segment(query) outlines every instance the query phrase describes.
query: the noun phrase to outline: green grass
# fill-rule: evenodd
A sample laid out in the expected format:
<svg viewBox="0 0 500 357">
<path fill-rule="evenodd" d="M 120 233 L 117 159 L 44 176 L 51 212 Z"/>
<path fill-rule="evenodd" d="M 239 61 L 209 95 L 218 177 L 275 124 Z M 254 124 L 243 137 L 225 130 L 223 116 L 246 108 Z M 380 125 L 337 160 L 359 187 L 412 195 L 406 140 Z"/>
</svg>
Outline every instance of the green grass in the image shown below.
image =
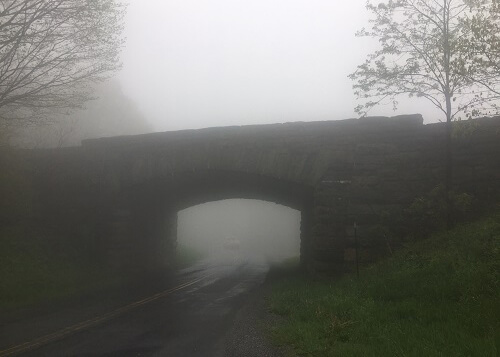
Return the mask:
<svg viewBox="0 0 500 357">
<path fill-rule="evenodd" d="M 391 258 L 360 271 L 360 280 L 351 275 L 337 281 L 312 281 L 308 277 L 297 275 L 273 282 L 272 291 L 268 299 L 268 306 L 272 312 L 282 317 L 271 329 L 272 336 L 279 344 L 291 346 L 292 355 L 307 356 L 498 356 L 500 339 L 500 284 L 499 280 L 500 262 L 500 212 L 475 223 L 460 226 L 450 232 L 438 234 L 426 240 L 412 244 Z"/>
<path fill-rule="evenodd" d="M 75 241 L 38 232 L 27 224 L 0 228 L 0 309 L 11 309 L 55 299 L 78 295 L 102 289 L 118 286 L 126 282 L 129 277 L 121 276 L 118 271 L 114 273 L 95 264 L 93 258 L 88 256 L 88 249 Z M 181 245 L 178 249 L 175 263 L 178 268 L 188 267 L 203 258 L 202 254 L 194 249 Z"/>
<path fill-rule="evenodd" d="M 61 244 L 56 248 L 57 239 L 53 240 L 43 235 L 38 236 L 33 232 L 16 226 L 16 228 L 0 229 L 0 308 L 7 309 L 14 308 L 56 298 L 65 297 L 118 284 L 120 278 L 105 274 L 98 266 L 93 266 L 87 261 L 78 258 L 78 253 Z M 55 253 L 58 249 L 61 252 Z"/>
</svg>

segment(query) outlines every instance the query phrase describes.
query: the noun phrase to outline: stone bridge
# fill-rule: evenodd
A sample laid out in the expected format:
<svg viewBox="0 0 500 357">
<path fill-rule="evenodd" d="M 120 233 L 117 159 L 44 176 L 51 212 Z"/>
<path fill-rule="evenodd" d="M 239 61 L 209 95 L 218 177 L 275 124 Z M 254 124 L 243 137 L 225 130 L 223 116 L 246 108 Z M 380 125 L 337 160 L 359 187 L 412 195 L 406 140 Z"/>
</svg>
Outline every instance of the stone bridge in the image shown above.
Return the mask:
<svg viewBox="0 0 500 357">
<path fill-rule="evenodd" d="M 444 181 L 444 124 L 424 125 L 420 114 L 394 117 L 375 117 L 334 121 L 215 128 L 98 139 L 84 141 L 80 147 L 29 152 L 36 184 L 41 188 L 42 220 L 56 225 L 74 239 L 87 239 L 101 261 L 116 269 L 143 271 L 166 266 L 171 261 L 176 243 L 177 212 L 190 206 L 216 200 L 235 198 L 249 198 L 275 202 L 299 210 L 301 214 L 301 261 L 309 270 L 341 273 L 352 269 L 354 262 L 354 245 L 353 226 L 356 221 L 361 242 L 360 257 L 366 260 L 385 248 L 388 243 L 376 237 L 373 229 L 383 223 L 396 225 L 400 216 L 416 197 L 423 195 Z M 498 201 L 500 186 L 500 118 L 482 118 L 454 138 L 454 184 L 456 188 L 472 193 L 477 200 Z"/>
</svg>

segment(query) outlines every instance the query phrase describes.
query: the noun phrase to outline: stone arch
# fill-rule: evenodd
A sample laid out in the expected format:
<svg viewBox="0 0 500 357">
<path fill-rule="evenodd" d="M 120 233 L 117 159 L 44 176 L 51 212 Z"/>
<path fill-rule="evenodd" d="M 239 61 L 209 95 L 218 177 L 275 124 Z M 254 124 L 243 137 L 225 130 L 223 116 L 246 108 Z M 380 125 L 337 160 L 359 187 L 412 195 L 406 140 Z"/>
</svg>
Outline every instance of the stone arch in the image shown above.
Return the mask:
<svg viewBox="0 0 500 357">
<path fill-rule="evenodd" d="M 109 218 L 107 231 L 109 264 L 116 269 L 134 271 L 152 270 L 167 267 L 172 258 L 176 244 L 177 222 L 177 214 L 180 210 L 203 203 L 231 198 L 255 199 L 272 202 L 301 211 L 301 261 L 305 266 L 308 261 L 311 232 L 310 223 L 313 212 L 313 187 L 267 176 L 238 171 L 218 170 L 204 170 L 178 173 L 167 177 L 158 177 L 121 188 Z"/>
</svg>

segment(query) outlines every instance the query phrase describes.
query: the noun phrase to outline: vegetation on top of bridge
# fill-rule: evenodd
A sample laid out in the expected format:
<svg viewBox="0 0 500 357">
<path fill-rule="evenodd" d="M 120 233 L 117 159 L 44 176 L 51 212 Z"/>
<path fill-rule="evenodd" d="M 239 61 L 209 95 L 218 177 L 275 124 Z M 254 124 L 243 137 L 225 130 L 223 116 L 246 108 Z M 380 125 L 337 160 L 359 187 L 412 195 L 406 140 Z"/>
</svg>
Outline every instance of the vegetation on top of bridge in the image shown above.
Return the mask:
<svg viewBox="0 0 500 357">
<path fill-rule="evenodd" d="M 500 330 L 500 286 L 499 282 L 500 262 L 499 254 L 500 242 L 500 210 L 474 223 L 464 224 L 448 232 L 435 234 L 428 239 L 412 243 L 389 259 L 362 270 L 358 279 L 354 276 L 348 276 L 339 281 L 322 280 L 315 281 L 300 275 L 274 282 L 268 304 L 271 311 L 282 317 L 270 330 L 277 343 L 293 346 L 295 353 L 305 356 L 392 356 L 400 355 L 423 356 L 498 356 L 498 334 Z"/>
</svg>

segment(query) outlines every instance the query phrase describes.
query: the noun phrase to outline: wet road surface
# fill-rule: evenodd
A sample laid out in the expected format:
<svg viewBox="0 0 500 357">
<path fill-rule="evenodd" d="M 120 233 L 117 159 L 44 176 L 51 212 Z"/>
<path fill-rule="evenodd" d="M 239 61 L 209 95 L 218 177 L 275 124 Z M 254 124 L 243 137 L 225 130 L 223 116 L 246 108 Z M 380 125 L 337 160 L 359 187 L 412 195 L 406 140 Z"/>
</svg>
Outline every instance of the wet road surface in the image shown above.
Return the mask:
<svg viewBox="0 0 500 357">
<path fill-rule="evenodd" d="M 269 268 L 264 261 L 247 261 L 224 263 L 205 262 L 180 272 L 166 281 L 150 289 L 149 293 L 141 296 L 137 291 L 121 294 L 121 301 L 115 297 L 82 307 L 64 306 L 52 313 L 3 323 L 0 330 L 0 356 L 20 355 L 27 356 L 226 356 L 226 335 L 233 325 L 236 312 L 243 306 L 251 291 L 262 284 Z"/>
</svg>

